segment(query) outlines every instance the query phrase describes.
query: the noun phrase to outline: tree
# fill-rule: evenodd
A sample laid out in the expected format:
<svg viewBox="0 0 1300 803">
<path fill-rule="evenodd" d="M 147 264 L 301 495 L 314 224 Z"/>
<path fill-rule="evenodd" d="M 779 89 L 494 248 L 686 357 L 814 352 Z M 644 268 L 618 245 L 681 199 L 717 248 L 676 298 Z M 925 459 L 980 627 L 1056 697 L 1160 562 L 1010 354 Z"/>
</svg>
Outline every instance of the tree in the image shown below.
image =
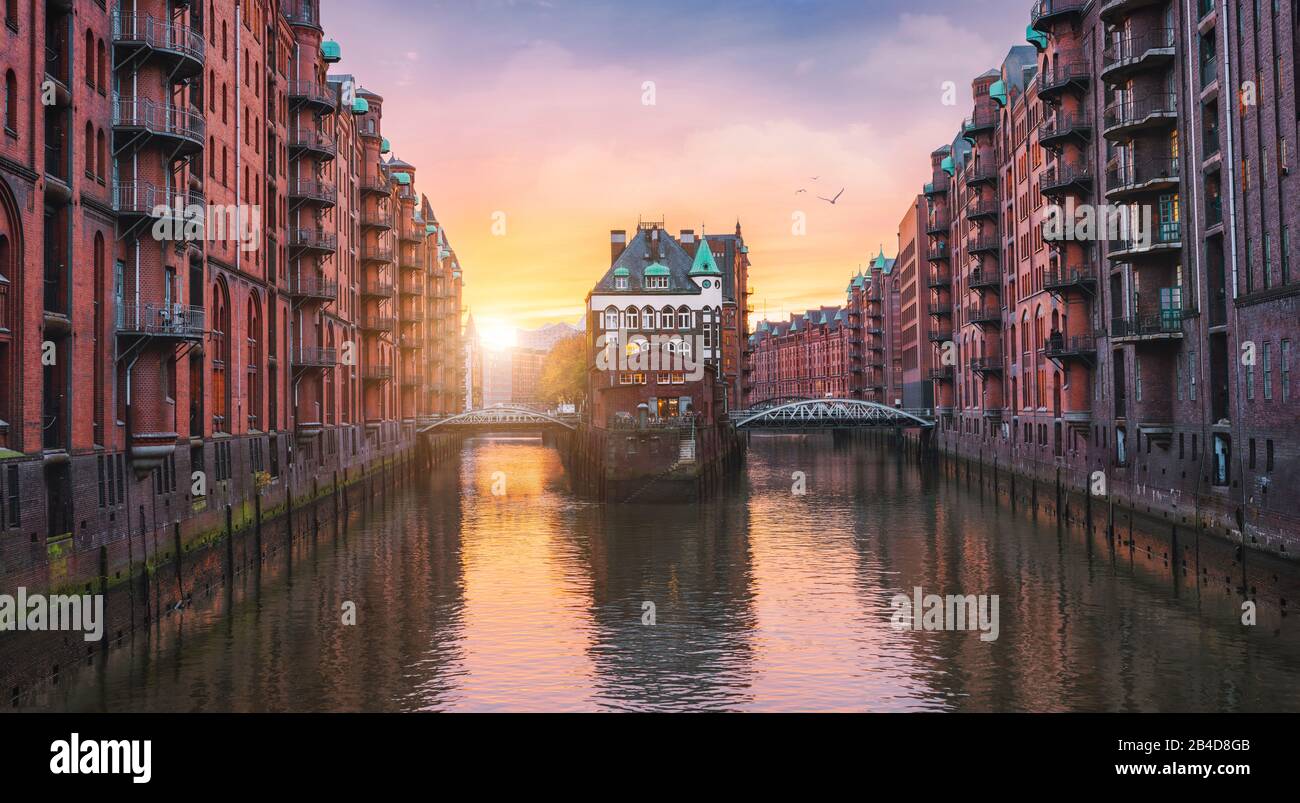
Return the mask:
<svg viewBox="0 0 1300 803">
<path fill-rule="evenodd" d="M 585 400 L 587 393 L 587 377 L 591 360 L 587 347 L 585 334 L 576 334 L 557 342 L 545 359 L 540 376 L 538 393 L 541 401 L 549 405 L 570 404 L 581 405 Z"/>
</svg>

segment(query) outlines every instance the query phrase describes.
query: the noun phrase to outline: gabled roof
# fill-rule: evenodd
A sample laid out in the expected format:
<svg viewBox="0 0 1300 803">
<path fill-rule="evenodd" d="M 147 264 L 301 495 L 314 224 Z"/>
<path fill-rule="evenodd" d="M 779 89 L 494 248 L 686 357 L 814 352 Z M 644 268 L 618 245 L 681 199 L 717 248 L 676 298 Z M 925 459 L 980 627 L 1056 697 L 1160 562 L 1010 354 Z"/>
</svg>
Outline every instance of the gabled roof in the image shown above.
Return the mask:
<svg viewBox="0 0 1300 803">
<path fill-rule="evenodd" d="M 651 229 L 640 229 L 630 239 L 623 251 L 593 288 L 593 293 L 604 294 L 622 294 L 645 293 L 670 295 L 701 294 L 701 289 L 689 277 L 694 261 L 678 241 L 662 229 L 658 229 L 658 250 L 652 247 Z M 645 275 L 669 277 L 668 288 L 646 289 L 644 279 Z M 626 275 L 619 271 L 625 271 L 629 282 L 626 288 L 617 288 L 614 278 Z M 647 274 L 647 270 L 656 266 L 662 268 L 665 272 L 655 270 Z"/>
</svg>

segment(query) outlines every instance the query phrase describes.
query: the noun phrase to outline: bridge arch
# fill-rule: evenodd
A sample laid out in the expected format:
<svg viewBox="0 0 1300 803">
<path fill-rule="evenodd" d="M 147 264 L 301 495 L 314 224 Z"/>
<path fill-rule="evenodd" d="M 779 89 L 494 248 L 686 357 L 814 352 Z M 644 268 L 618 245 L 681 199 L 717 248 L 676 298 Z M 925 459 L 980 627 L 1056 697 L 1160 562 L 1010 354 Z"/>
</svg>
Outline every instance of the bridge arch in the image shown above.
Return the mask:
<svg viewBox="0 0 1300 803">
<path fill-rule="evenodd" d="M 921 411 L 910 411 L 864 400 L 826 398 L 793 401 L 763 410 L 743 411 L 736 425 L 737 429 L 750 428 L 843 428 L 878 427 L 931 428 L 935 422 L 924 417 Z"/>
<path fill-rule="evenodd" d="M 513 405 L 505 405 L 467 411 L 457 415 L 439 420 L 421 429 L 421 434 L 445 430 L 474 428 L 489 429 L 496 427 L 540 426 L 547 427 L 558 426 L 572 431 L 576 429 L 576 424 L 535 409 Z"/>
</svg>

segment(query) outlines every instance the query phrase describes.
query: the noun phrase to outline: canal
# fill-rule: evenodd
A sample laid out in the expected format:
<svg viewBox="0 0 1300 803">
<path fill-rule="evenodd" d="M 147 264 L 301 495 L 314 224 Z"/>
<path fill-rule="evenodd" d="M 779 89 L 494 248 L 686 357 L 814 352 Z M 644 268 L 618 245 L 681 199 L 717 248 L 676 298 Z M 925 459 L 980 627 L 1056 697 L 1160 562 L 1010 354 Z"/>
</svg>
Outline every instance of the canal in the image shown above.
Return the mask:
<svg viewBox="0 0 1300 803">
<path fill-rule="evenodd" d="M 1167 560 L 993 501 L 959 476 L 898 458 L 882 446 L 836 446 L 823 436 L 754 436 L 741 475 L 714 500 L 698 505 L 606 506 L 571 494 L 558 454 L 538 440 L 519 438 L 468 439 L 458 457 L 349 511 L 346 522 L 319 517 L 319 529 L 251 573 L 126 638 L 106 654 L 64 672 L 32 707 L 70 710 L 258 711 L 263 710 L 854 710 L 859 711 L 1300 710 L 1300 630 L 1276 602 L 1261 601 L 1257 626 L 1241 625 L 1241 598 L 1220 568 L 1170 567 Z M 985 642 L 978 631 L 894 629 L 892 599 L 918 587 L 926 594 L 998 595 L 998 638 Z M 1297 568 L 1259 564 L 1279 587 L 1291 587 Z"/>
</svg>

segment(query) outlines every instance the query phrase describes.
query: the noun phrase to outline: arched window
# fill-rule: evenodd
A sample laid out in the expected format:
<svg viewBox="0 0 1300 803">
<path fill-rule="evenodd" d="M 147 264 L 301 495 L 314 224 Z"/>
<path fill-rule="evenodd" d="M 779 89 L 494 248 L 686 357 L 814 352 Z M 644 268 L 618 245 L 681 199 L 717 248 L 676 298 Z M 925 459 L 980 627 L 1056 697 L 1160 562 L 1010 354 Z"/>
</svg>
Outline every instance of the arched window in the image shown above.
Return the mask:
<svg viewBox="0 0 1300 803">
<path fill-rule="evenodd" d="M 96 68 L 97 84 L 98 88 L 101 93 L 106 93 L 108 88 L 107 71 L 107 63 L 104 39 L 100 39 L 97 43 L 96 52 Z"/>
<path fill-rule="evenodd" d="M 96 78 L 95 51 L 95 40 L 91 30 L 88 27 L 85 33 L 85 46 L 84 63 L 85 81 L 88 86 L 94 87 Z"/>
<path fill-rule="evenodd" d="M 211 338 L 213 343 L 212 376 L 213 431 L 218 432 L 230 432 L 228 413 L 230 405 L 230 389 L 227 379 L 226 370 L 230 354 L 230 319 L 229 298 L 223 281 L 217 281 L 213 287 L 212 302 L 213 306 L 212 313 L 213 328 Z"/>
<path fill-rule="evenodd" d="M 687 329 L 691 328 L 691 311 L 685 305 L 678 308 L 677 320 L 678 329 Z"/>
<path fill-rule="evenodd" d="M 655 312 L 653 308 L 647 305 L 642 311 L 642 316 L 643 328 L 647 330 L 651 330 L 656 328 L 655 317 Z"/>
<path fill-rule="evenodd" d="M 660 328 L 668 330 L 674 329 L 674 312 L 672 308 L 666 305 L 661 311 L 660 320 Z"/>
<path fill-rule="evenodd" d="M 619 315 L 618 311 L 615 307 L 611 306 L 605 310 L 604 317 L 604 329 L 609 330 L 615 330 L 619 329 Z"/>
<path fill-rule="evenodd" d="M 629 329 L 635 329 L 639 328 L 639 311 L 634 307 L 628 307 L 625 313 L 625 326 Z"/>
<path fill-rule="evenodd" d="M 261 416 L 261 380 L 259 368 L 262 363 L 261 354 L 261 322 L 260 305 L 256 294 L 251 294 L 248 302 L 246 326 L 246 368 L 247 376 L 246 391 L 247 395 L 246 404 L 249 430 L 258 429 Z"/>
<path fill-rule="evenodd" d="M 96 232 L 93 245 L 93 270 L 94 294 L 93 298 L 94 326 L 91 335 L 93 350 L 93 443 L 104 446 L 104 408 L 106 401 L 104 367 L 106 356 L 104 345 L 106 341 L 105 320 L 105 266 L 105 241 L 101 232 Z"/>
<path fill-rule="evenodd" d="M 87 121 L 85 126 L 84 135 L 84 147 L 85 173 L 87 178 L 95 178 L 95 158 L 96 152 L 95 143 L 94 128 L 91 122 Z"/>
</svg>

